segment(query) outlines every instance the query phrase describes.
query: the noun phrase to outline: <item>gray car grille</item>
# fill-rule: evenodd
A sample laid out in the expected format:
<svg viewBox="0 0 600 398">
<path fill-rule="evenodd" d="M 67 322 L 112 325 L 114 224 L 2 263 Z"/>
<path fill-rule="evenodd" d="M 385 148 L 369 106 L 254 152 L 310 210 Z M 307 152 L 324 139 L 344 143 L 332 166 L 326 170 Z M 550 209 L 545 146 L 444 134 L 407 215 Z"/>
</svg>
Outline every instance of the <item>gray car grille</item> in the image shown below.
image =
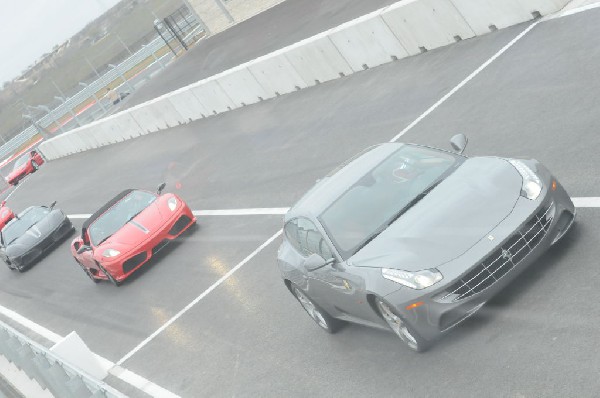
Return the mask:
<svg viewBox="0 0 600 398">
<path fill-rule="evenodd" d="M 467 298 L 484 290 L 495 283 L 524 259 L 541 241 L 548 232 L 553 217 L 551 205 L 543 207 L 532 217 L 526 222 L 524 226 L 513 235 L 490 255 L 449 288 L 441 300 L 445 301 L 449 300 L 456 301 Z"/>
</svg>

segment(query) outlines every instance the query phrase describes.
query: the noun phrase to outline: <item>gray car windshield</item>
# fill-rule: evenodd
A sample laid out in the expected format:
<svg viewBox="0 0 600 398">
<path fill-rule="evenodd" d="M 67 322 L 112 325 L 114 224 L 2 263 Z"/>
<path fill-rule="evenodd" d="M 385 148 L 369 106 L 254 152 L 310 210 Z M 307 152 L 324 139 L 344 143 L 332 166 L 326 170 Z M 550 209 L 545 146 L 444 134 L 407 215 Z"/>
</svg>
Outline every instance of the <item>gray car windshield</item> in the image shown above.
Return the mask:
<svg viewBox="0 0 600 398">
<path fill-rule="evenodd" d="M 15 163 L 13 169 L 14 170 L 18 169 L 19 168 L 26 163 L 29 159 L 29 155 L 27 155 L 20 157 Z"/>
<path fill-rule="evenodd" d="M 124 226 L 129 221 L 148 207 L 151 203 L 155 201 L 157 196 L 152 193 L 144 191 L 133 191 L 109 209 L 90 225 L 88 231 L 91 243 L 95 246 L 97 246 Z"/>
<path fill-rule="evenodd" d="M 2 241 L 4 245 L 7 245 L 14 241 L 24 234 L 34 225 L 45 217 L 50 211 L 49 209 L 42 207 L 34 207 L 20 214 L 18 219 L 16 218 L 5 227 L 2 230 Z"/>
<path fill-rule="evenodd" d="M 462 157 L 429 148 L 407 145 L 394 152 L 360 179 L 337 199 L 318 217 L 344 260 L 352 255 L 384 229 L 404 210 L 421 197 L 424 192 L 447 176 L 463 161 Z"/>
</svg>

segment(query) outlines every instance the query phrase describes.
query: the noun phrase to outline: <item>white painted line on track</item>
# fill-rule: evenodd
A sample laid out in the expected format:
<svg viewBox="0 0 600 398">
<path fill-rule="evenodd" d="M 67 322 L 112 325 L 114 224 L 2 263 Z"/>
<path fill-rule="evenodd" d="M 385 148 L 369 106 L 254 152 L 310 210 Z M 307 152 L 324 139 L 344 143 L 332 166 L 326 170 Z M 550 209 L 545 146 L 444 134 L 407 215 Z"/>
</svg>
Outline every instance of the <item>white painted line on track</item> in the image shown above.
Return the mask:
<svg viewBox="0 0 600 398">
<path fill-rule="evenodd" d="M 575 207 L 582 208 L 595 208 L 600 207 L 600 197 L 573 197 L 572 200 L 575 206 Z"/>
<path fill-rule="evenodd" d="M 591 10 L 600 7 L 600 2 L 596 2 L 598 3 L 595 3 L 584 6 L 579 7 L 564 11 L 556 15 L 550 17 L 549 19 L 554 19 L 561 18 L 567 16 L 576 14 L 582 12 Z"/>
<path fill-rule="evenodd" d="M 530 25 L 523 31 L 480 66 L 450 91 L 406 127 L 403 130 L 390 140 L 391 143 L 396 141 L 410 130 L 454 94 L 464 86 L 512 46 L 536 26 L 541 21 L 536 21 Z"/>
<path fill-rule="evenodd" d="M 113 362 L 97 354 L 94 354 L 103 367 L 111 374 L 153 397 L 179 398 L 179 396 L 165 389 L 137 374 L 114 364 Z M 53 343 L 57 343 L 63 339 L 63 337 L 36 323 L 5 307 L 0 305 L 0 314 L 5 316 Z"/>
<path fill-rule="evenodd" d="M 195 210 L 191 212 L 196 216 L 225 216 L 248 215 L 284 215 L 290 209 L 287 207 L 283 208 L 259 208 L 237 209 L 208 210 Z M 69 214 L 68 217 L 72 219 L 86 219 L 90 217 L 91 213 L 89 214 Z"/>
<path fill-rule="evenodd" d="M 211 286 L 203 292 L 174 316 L 132 350 L 120 359 L 116 364 L 118 367 L 130 358 L 178 319 L 190 309 L 226 280 L 245 264 L 247 263 L 282 234 L 282 230 L 279 230 L 239 263 L 225 274 Z"/>
</svg>

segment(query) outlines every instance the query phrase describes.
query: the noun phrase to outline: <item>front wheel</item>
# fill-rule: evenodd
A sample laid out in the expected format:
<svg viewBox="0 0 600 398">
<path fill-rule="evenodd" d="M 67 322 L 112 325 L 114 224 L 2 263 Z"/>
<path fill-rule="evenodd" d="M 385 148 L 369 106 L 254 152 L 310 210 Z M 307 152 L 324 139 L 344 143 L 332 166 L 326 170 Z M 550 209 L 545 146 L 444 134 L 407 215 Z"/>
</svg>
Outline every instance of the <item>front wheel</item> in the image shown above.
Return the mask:
<svg viewBox="0 0 600 398">
<path fill-rule="evenodd" d="M 74 259 L 76 262 L 82 269 L 87 276 L 95 283 L 99 283 L 99 279 L 95 278 L 90 269 L 85 266 L 77 260 L 78 259 L 74 257 Z"/>
<path fill-rule="evenodd" d="M 395 334 L 411 349 L 417 352 L 423 352 L 429 347 L 429 343 L 423 339 L 415 332 L 412 329 L 403 319 L 394 312 L 386 302 L 379 298 L 376 298 L 376 305 L 381 315 Z"/>
<path fill-rule="evenodd" d="M 100 269 L 107 277 L 110 282 L 114 285 L 118 287 L 120 286 L 122 282 L 117 281 L 98 261 L 97 264 Z"/>
<path fill-rule="evenodd" d="M 342 322 L 332 317 L 311 300 L 300 288 L 292 284 L 291 289 L 293 294 L 297 299 L 308 314 L 315 322 L 320 327 L 327 332 L 332 334 L 338 331 L 342 324 Z"/>
<path fill-rule="evenodd" d="M 32 160 L 31 164 L 34 172 L 38 170 L 39 166 L 35 160 Z"/>
</svg>

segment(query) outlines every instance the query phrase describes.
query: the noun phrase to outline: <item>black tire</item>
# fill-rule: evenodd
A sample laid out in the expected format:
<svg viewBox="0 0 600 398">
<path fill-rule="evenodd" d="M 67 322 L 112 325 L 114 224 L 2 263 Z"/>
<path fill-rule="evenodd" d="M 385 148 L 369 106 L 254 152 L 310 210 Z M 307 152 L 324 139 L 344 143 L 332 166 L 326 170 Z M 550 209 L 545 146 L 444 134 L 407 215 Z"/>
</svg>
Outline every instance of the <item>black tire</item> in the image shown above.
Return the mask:
<svg viewBox="0 0 600 398">
<path fill-rule="evenodd" d="M 74 257 L 74 259 L 76 262 L 82 269 L 87 276 L 95 283 L 99 283 L 100 280 L 94 277 L 91 271 L 86 267 L 82 264 Z"/>
<path fill-rule="evenodd" d="M 120 286 L 122 282 L 117 281 L 99 262 L 96 262 L 96 263 L 100 269 L 107 277 L 110 282 L 117 287 L 119 287 Z"/>
<path fill-rule="evenodd" d="M 32 160 L 31 164 L 34 171 L 34 172 L 38 170 L 39 166 L 35 160 Z"/>
<path fill-rule="evenodd" d="M 15 270 L 17 269 L 13 266 L 12 265 L 9 259 L 2 259 L 3 261 L 7 266 L 10 270 Z"/>
<path fill-rule="evenodd" d="M 307 313 L 320 328 L 331 334 L 335 333 L 343 326 L 343 322 L 332 317 L 309 298 L 298 286 L 291 284 L 290 289 L 293 294 Z"/>
<path fill-rule="evenodd" d="M 401 316 L 397 315 L 393 309 L 393 306 L 389 305 L 387 302 L 380 298 L 376 298 L 375 301 L 379 314 L 386 322 L 390 328 L 405 345 L 412 350 L 418 352 L 424 352 L 430 347 L 431 343 L 424 339 L 416 332 L 414 330 L 411 325 L 404 320 Z"/>
</svg>

